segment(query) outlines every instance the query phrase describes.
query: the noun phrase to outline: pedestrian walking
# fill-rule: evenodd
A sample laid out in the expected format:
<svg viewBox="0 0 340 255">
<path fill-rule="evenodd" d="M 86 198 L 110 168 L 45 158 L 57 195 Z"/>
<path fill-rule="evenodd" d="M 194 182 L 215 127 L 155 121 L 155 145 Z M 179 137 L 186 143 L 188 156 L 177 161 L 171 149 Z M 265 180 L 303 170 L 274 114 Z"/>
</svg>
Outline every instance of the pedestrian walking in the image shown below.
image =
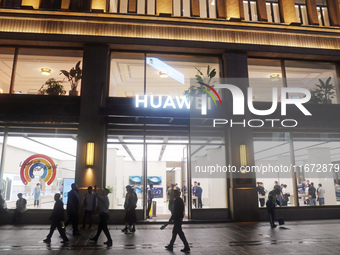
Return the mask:
<svg viewBox="0 0 340 255">
<path fill-rule="evenodd" d="M 186 238 L 182 229 L 182 223 L 184 215 L 184 203 L 181 197 L 180 196 L 180 191 L 178 190 L 174 190 L 174 200 L 172 214 L 170 220 L 169 218 L 169 223 L 174 222 L 174 225 L 172 233 L 172 239 L 171 239 L 169 244 L 165 247 L 167 250 L 172 251 L 173 250 L 173 246 L 175 242 L 177 235 L 179 235 L 179 236 L 182 241 L 184 245 L 184 249 L 181 249 L 182 252 L 188 253 L 190 252 L 190 248 Z"/>
<path fill-rule="evenodd" d="M 100 216 L 99 214 L 100 220 L 98 225 L 98 229 L 96 235 L 93 237 L 89 239 L 92 241 L 97 242 L 98 239 L 102 231 L 103 231 L 107 238 L 107 241 L 103 243 L 108 246 L 112 246 L 112 239 L 109 231 L 108 228 L 109 210 L 109 197 L 108 199 L 109 190 L 106 188 L 103 189 L 101 197 L 97 192 L 96 189 L 96 185 L 95 187 L 95 194 L 98 200 L 101 201 L 100 212 Z"/>
<path fill-rule="evenodd" d="M 82 203 L 84 212 L 83 217 L 83 222 L 82 229 L 85 229 L 86 227 L 86 219 L 88 215 L 89 217 L 89 225 L 88 229 L 91 229 L 92 225 L 92 219 L 95 212 L 95 210 L 97 206 L 97 196 L 91 191 L 93 190 L 92 186 L 89 186 L 88 188 L 88 192 L 86 193 Z"/>
<path fill-rule="evenodd" d="M 65 222 L 65 227 L 69 225 L 71 222 L 73 230 L 73 235 L 79 235 L 78 224 L 79 204 L 78 187 L 76 183 L 73 183 L 71 186 L 72 189 L 68 194 L 67 209 L 68 219 L 66 223 Z"/>
<path fill-rule="evenodd" d="M 46 238 L 42 241 L 46 243 L 51 243 L 51 238 L 56 228 L 57 228 L 59 233 L 63 240 L 61 243 L 68 243 L 69 241 L 62 226 L 62 221 L 64 221 L 64 212 L 63 203 L 60 199 L 60 195 L 61 194 L 57 193 L 54 196 L 55 204 L 51 215 L 49 219 L 52 221 L 49 234 L 48 234 Z"/>
</svg>

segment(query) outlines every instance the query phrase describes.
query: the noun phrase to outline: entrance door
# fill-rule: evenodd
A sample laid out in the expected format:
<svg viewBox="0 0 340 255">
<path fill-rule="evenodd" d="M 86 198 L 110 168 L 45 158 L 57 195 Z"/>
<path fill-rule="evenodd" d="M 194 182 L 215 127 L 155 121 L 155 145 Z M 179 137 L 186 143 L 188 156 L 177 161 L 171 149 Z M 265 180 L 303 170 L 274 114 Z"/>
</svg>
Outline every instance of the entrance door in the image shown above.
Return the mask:
<svg viewBox="0 0 340 255">
<path fill-rule="evenodd" d="M 167 192 L 171 187 L 173 185 L 177 185 L 173 187 L 181 191 L 181 196 L 185 204 L 185 217 L 188 217 L 188 191 L 187 174 L 188 170 L 187 163 L 188 144 L 178 144 L 160 143 L 158 144 L 147 144 L 147 159 L 146 170 L 148 189 L 150 184 L 153 184 L 153 192 L 154 196 L 153 203 L 154 207 L 151 211 L 155 213 L 152 217 L 153 220 L 168 220 L 171 215 L 169 208 L 169 197 Z"/>
</svg>

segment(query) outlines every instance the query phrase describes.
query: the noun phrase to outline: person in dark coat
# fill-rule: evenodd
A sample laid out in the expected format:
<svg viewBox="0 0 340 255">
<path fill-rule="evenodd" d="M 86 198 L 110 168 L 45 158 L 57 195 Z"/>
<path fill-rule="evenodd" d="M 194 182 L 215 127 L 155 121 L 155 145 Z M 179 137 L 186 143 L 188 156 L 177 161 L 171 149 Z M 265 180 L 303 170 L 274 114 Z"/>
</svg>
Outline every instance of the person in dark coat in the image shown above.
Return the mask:
<svg viewBox="0 0 340 255">
<path fill-rule="evenodd" d="M 126 194 L 124 206 L 125 212 L 125 228 L 121 230 L 123 231 L 121 232 L 128 233 L 128 224 L 129 226 L 133 225 L 133 227 L 131 230 L 131 232 L 135 232 L 135 228 L 136 218 L 135 208 L 137 207 L 137 198 L 136 194 L 133 189 L 130 185 L 127 185 L 126 188 L 127 193 Z"/>
<path fill-rule="evenodd" d="M 154 198 L 153 191 L 153 184 L 151 184 L 150 183 L 149 188 L 147 191 L 147 197 L 148 205 L 146 214 L 146 218 L 148 218 L 149 220 L 150 216 L 150 212 L 153 198 Z"/>
<path fill-rule="evenodd" d="M 267 210 L 271 227 L 274 228 L 276 228 L 277 225 L 275 223 L 275 208 L 276 204 L 279 204 L 279 202 L 277 199 L 277 194 L 278 196 L 281 192 L 279 188 L 277 189 L 275 189 L 269 192 L 268 197 L 268 199 L 266 203 Z"/>
<path fill-rule="evenodd" d="M 109 205 L 110 205 L 108 196 L 109 192 L 108 188 L 104 188 L 102 192 L 102 196 L 99 195 L 96 190 L 96 185 L 95 187 L 95 193 L 94 193 L 99 201 L 101 201 L 100 216 L 100 220 L 98 225 L 98 229 L 96 235 L 93 237 L 89 239 L 92 241 L 97 242 L 98 239 L 102 231 L 103 231 L 107 238 L 107 241 L 103 243 L 108 246 L 112 246 L 112 239 L 109 231 L 107 221 L 108 223 L 109 215 Z"/>
<path fill-rule="evenodd" d="M 71 223 L 72 223 L 73 233 L 73 235 L 79 235 L 78 224 L 79 204 L 78 187 L 76 183 L 73 183 L 71 186 L 72 189 L 68 194 L 67 209 L 68 219 L 66 223 L 65 222 L 65 227 Z"/>
<path fill-rule="evenodd" d="M 51 215 L 50 219 L 52 222 L 50 229 L 50 231 L 45 240 L 42 242 L 49 243 L 51 242 L 51 238 L 53 234 L 55 229 L 57 228 L 63 240 L 61 243 L 68 243 L 69 241 L 62 227 L 62 222 L 64 219 L 64 212 L 63 203 L 60 199 L 60 194 L 58 193 L 57 192 L 54 196 L 55 203 L 53 211 Z"/>
<path fill-rule="evenodd" d="M 174 221 L 174 225 L 172 234 L 172 238 L 170 242 L 165 248 L 170 251 L 174 250 L 173 249 L 173 246 L 175 242 L 177 235 L 178 234 L 184 245 L 184 249 L 181 249 L 182 252 L 188 253 L 190 252 L 190 248 L 186 238 L 182 229 L 182 223 L 184 215 L 184 203 L 182 199 L 181 197 L 180 199 L 180 191 L 178 190 L 174 190 L 174 198 L 172 214 L 170 220 L 169 218 L 169 223 Z"/>
</svg>

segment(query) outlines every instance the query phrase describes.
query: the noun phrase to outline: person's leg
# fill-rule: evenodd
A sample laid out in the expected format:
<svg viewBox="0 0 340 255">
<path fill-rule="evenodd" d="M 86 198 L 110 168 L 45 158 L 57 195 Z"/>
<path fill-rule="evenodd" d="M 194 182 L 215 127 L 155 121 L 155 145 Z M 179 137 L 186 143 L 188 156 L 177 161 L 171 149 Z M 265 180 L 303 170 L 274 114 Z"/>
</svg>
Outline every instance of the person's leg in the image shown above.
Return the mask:
<svg viewBox="0 0 340 255">
<path fill-rule="evenodd" d="M 94 212 L 95 211 L 88 211 L 89 217 L 89 229 L 93 228 L 92 227 L 92 220 Z"/>
<path fill-rule="evenodd" d="M 78 233 L 78 216 L 76 214 L 72 214 L 71 219 L 72 226 L 73 230 L 73 235 L 79 234 Z"/>
<path fill-rule="evenodd" d="M 38 209 L 39 205 L 40 200 L 37 200 L 37 207 Z"/>
<path fill-rule="evenodd" d="M 263 207 L 265 203 L 265 199 L 263 198 L 258 199 L 260 200 L 260 206 Z"/>
<path fill-rule="evenodd" d="M 34 209 L 36 206 L 36 202 L 38 201 L 34 199 Z"/>
<path fill-rule="evenodd" d="M 319 205 L 324 205 L 324 198 L 319 198 Z"/>
<path fill-rule="evenodd" d="M 82 228 L 86 228 L 86 219 L 88 212 L 85 208 L 84 210 L 83 215 L 83 223 Z"/>
<path fill-rule="evenodd" d="M 176 221 L 175 223 L 177 226 L 177 232 L 185 247 L 185 249 L 189 249 L 190 251 L 189 245 L 182 229 L 182 220 L 178 220 L 180 221 Z"/>
<path fill-rule="evenodd" d="M 107 240 L 106 244 L 111 245 L 112 245 L 112 239 L 110 233 L 108 229 L 107 223 L 109 216 L 109 215 L 105 213 L 104 215 L 103 213 L 102 222 L 103 220 L 102 227 L 103 231 L 108 240 Z"/>
<path fill-rule="evenodd" d="M 169 247 L 171 247 L 172 248 L 175 242 L 177 235 L 177 227 L 175 223 L 173 229 L 172 233 L 172 237 L 168 246 Z"/>
<path fill-rule="evenodd" d="M 69 240 L 66 235 L 65 232 L 62 227 L 61 222 L 58 222 L 56 225 L 57 228 L 59 233 L 63 240 L 63 242 L 68 242 Z"/>
<path fill-rule="evenodd" d="M 98 229 L 96 234 L 95 237 L 91 238 L 91 240 L 96 241 L 97 241 L 97 240 L 99 237 L 103 229 L 103 218 L 102 214 L 104 213 L 101 213 L 100 216 L 100 220 L 98 224 Z"/>
<path fill-rule="evenodd" d="M 152 202 L 153 201 L 148 201 L 147 213 L 146 217 L 149 218 L 150 217 L 150 213 Z"/>
<path fill-rule="evenodd" d="M 45 240 L 50 240 L 53 234 L 56 227 L 56 225 L 53 221 L 50 228 L 50 231 Z"/>
</svg>

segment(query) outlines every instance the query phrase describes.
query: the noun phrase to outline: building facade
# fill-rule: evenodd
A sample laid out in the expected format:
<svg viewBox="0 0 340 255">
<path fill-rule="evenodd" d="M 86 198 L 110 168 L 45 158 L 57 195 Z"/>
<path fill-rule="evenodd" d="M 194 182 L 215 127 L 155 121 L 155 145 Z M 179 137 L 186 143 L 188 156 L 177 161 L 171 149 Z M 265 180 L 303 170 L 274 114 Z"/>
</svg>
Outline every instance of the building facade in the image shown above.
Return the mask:
<svg viewBox="0 0 340 255">
<path fill-rule="evenodd" d="M 37 183 L 42 183 L 40 211 L 52 209 L 54 192 L 63 192 L 70 181 L 77 182 L 82 198 L 88 186 L 109 187 L 113 222 L 122 219 L 126 185 L 134 185 L 139 198 L 137 208 L 139 219 L 146 219 L 147 197 L 146 186 L 154 184 L 156 215 L 161 219 L 168 215 L 167 192 L 172 183 L 177 183 L 186 202 L 186 216 L 191 219 L 228 219 L 243 221 L 266 219 L 266 213 L 258 199 L 267 199 L 257 193 L 256 183 L 261 181 L 269 192 L 274 187 L 274 181 L 288 186 L 285 190 L 290 194 L 288 204 L 280 209 L 287 219 L 303 219 L 334 218 L 340 211 L 337 200 L 340 155 L 339 76 L 340 44 L 339 36 L 340 6 L 338 0 L 259 0 L 255 1 L 227 0 L 98 0 L 78 1 L 1 0 L 0 5 L 0 124 L 1 162 L 0 166 L 3 195 L 12 209 L 18 192 L 24 193 L 33 209 L 32 193 Z M 247 107 L 242 116 L 235 115 L 236 101 L 228 91 L 218 90 L 221 100 L 219 105 L 210 101 L 207 115 L 197 114 L 194 109 L 185 109 L 182 96 L 197 79 L 197 75 L 214 78 L 211 84 L 235 84 L 246 99 L 252 87 L 251 100 L 255 109 L 270 109 L 277 88 L 278 108 L 265 115 L 257 114 L 244 102 Z M 294 171 L 263 174 L 256 172 L 229 171 L 218 174 L 196 173 L 207 168 L 228 166 L 240 169 L 244 166 L 293 167 Z M 325 190 L 325 206 L 312 206 L 302 184 L 305 178 L 316 186 L 320 183 Z M 303 99 L 301 95 L 289 89 L 299 87 L 310 91 L 312 103 L 303 105 L 312 115 L 305 115 L 298 106 L 285 104 L 286 114 L 282 115 L 283 99 Z M 316 89 L 324 85 L 328 87 L 328 96 L 325 100 Z M 203 188 L 202 196 L 192 193 L 196 181 Z M 67 75 L 80 69 L 83 73 L 80 81 Z M 312 167 L 327 167 L 323 174 L 314 174 Z M 91 155 L 89 149 L 92 145 L 94 149 L 93 162 L 87 162 Z M 212 124 L 217 119 L 224 123 L 213 129 Z M 43 161 L 41 155 L 48 156 L 51 161 Z M 201 199 L 203 207 L 198 206 Z"/>
</svg>

